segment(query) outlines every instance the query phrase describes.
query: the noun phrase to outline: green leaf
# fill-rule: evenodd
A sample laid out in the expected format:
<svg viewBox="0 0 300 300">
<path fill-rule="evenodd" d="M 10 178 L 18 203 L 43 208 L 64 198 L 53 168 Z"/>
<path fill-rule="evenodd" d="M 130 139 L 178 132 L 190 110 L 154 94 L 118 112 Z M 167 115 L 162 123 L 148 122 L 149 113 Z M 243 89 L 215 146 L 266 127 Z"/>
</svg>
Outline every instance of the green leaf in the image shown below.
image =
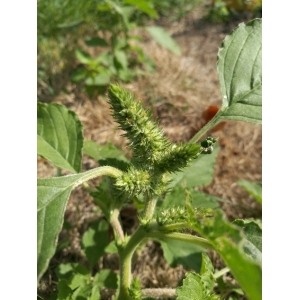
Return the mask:
<svg viewBox="0 0 300 300">
<path fill-rule="evenodd" d="M 242 23 L 228 36 L 226 37 L 218 54 L 218 61 L 217 66 L 223 103 L 222 107 L 218 116 L 219 120 L 237 120 L 261 124 L 262 116 L 262 19 L 256 19 L 246 24 Z"/>
<path fill-rule="evenodd" d="M 69 286 L 66 280 L 67 279 L 62 279 L 64 280 L 60 280 L 58 284 L 58 293 L 57 300 L 71 300 L 73 299 L 72 294 L 73 296 L 73 291 Z"/>
<path fill-rule="evenodd" d="M 208 155 L 200 155 L 195 159 L 191 165 L 185 168 L 182 172 L 176 173 L 171 175 L 172 181 L 170 186 L 172 187 L 180 185 L 186 187 L 193 187 L 197 186 L 202 187 L 208 184 L 212 181 L 214 172 L 214 168 L 217 156 L 220 148 L 217 144 L 212 153 Z"/>
<path fill-rule="evenodd" d="M 192 217 L 191 223 L 195 223 L 192 228 L 204 237 L 208 239 L 222 258 L 227 266 L 229 267 L 234 277 L 239 283 L 249 298 L 251 300 L 258 300 L 262 299 L 262 269 L 261 264 L 249 258 L 249 255 L 245 253 L 243 247 L 247 241 L 241 229 L 234 225 L 229 223 L 226 221 L 222 212 L 218 210 L 212 212 L 214 216 L 211 218 L 205 218 L 198 221 L 196 217 Z M 190 206 L 189 212 L 190 216 L 193 215 L 193 210 Z"/>
<path fill-rule="evenodd" d="M 196 208 L 208 208 L 215 209 L 219 208 L 219 206 L 218 202 L 225 202 L 224 200 L 214 196 L 198 191 L 194 190 L 193 188 L 189 188 L 187 189 L 180 186 L 177 186 L 173 188 L 173 190 L 169 193 L 168 193 L 162 203 L 161 207 L 164 208 L 183 206 L 185 205 L 185 199 L 188 192 L 191 197 L 193 207 Z"/>
<path fill-rule="evenodd" d="M 245 180 L 238 180 L 237 183 L 242 187 L 251 195 L 260 203 L 262 204 L 262 184 L 260 183 L 253 182 Z"/>
<path fill-rule="evenodd" d="M 98 74 L 94 77 L 89 77 L 85 80 L 85 84 L 88 86 L 107 86 L 110 82 L 110 76 L 106 74 Z"/>
<path fill-rule="evenodd" d="M 83 183 L 89 180 L 100 176 L 107 175 L 113 177 L 121 176 L 122 172 L 114 168 L 106 166 L 107 167 L 99 167 L 83 173 L 61 177 L 41 179 L 38 179 L 37 194 L 38 201 L 37 204 L 37 235 L 38 239 L 37 244 L 38 268 L 38 281 L 46 269 L 52 256 L 54 255 L 57 244 L 58 235 L 62 228 L 63 224 L 63 219 L 66 205 L 72 190 Z"/>
<path fill-rule="evenodd" d="M 83 142 L 83 127 L 76 114 L 65 107 L 56 103 L 50 104 L 38 103 L 37 138 L 38 154 L 50 161 L 56 166 L 70 171 L 77 174 L 81 169 L 82 152 Z"/>
<path fill-rule="evenodd" d="M 214 286 L 215 280 L 213 276 L 214 269 L 211 261 L 206 253 L 202 253 L 202 263 L 200 272 L 201 280 L 206 290 L 210 293 L 210 291 L 212 291 Z"/>
<path fill-rule="evenodd" d="M 84 141 L 83 150 L 83 152 L 96 160 L 101 160 L 109 158 L 115 158 L 119 160 L 121 160 L 125 162 L 129 162 L 129 160 L 125 157 L 124 152 L 116 147 L 111 143 L 107 143 L 107 145 L 100 145 L 93 141 Z"/>
<path fill-rule="evenodd" d="M 146 29 L 152 36 L 158 44 L 171 51 L 175 54 L 179 55 L 181 53 L 179 45 L 175 42 L 171 36 L 161 27 L 155 26 L 148 26 L 150 27 L 146 27 Z"/>
<path fill-rule="evenodd" d="M 109 269 L 102 269 L 95 275 L 94 280 L 94 285 L 96 285 L 99 289 L 104 287 L 107 288 L 113 289 L 117 289 L 118 285 L 117 284 L 118 281 L 116 273 Z"/>
<path fill-rule="evenodd" d="M 104 250 L 106 246 L 107 246 L 109 241 L 108 236 L 108 225 L 106 221 L 102 220 L 100 220 L 89 226 L 89 227 L 82 237 L 82 248 L 89 263 L 90 267 L 93 267 L 98 261 L 101 256 L 105 254 Z"/>
<path fill-rule="evenodd" d="M 162 239 L 164 240 L 160 240 L 161 245 L 163 250 L 164 256 L 168 263 L 172 267 L 176 267 L 179 263 L 185 268 L 189 268 L 194 270 L 198 273 L 200 271 L 202 259 L 201 252 L 206 250 L 202 248 L 197 245 L 176 240 L 166 238 Z"/>
<path fill-rule="evenodd" d="M 261 264 L 262 258 L 262 230 L 260 226 L 255 222 L 254 221 L 237 219 L 232 223 L 242 228 L 247 240 L 247 241 L 244 242 L 243 248 L 245 252 L 246 253 L 255 261 L 259 264 Z"/>
<path fill-rule="evenodd" d="M 144 0 L 124 0 L 124 4 L 130 4 L 135 6 L 141 11 L 147 14 L 151 17 L 155 19 L 159 18 L 158 17 L 158 15 L 154 8 L 150 5 L 153 3 L 149 3 Z"/>
<path fill-rule="evenodd" d="M 125 51 L 120 50 L 116 50 L 114 51 L 115 57 L 118 62 L 122 67 L 123 69 L 127 69 L 128 64 L 127 57 Z"/>
<path fill-rule="evenodd" d="M 85 40 L 85 44 L 88 46 L 95 47 L 107 47 L 109 46 L 105 39 L 98 37 L 95 37 Z"/>
<path fill-rule="evenodd" d="M 75 274 L 79 274 L 86 275 L 90 274 L 89 272 L 84 266 L 77 263 L 63 263 L 56 267 L 55 272 L 56 276 L 60 279 L 66 279 L 67 281 Z"/>
<path fill-rule="evenodd" d="M 75 50 L 75 54 L 77 59 L 83 64 L 88 64 L 92 62 L 93 62 L 93 60 L 91 56 L 88 53 L 78 50 L 79 49 Z"/>
<path fill-rule="evenodd" d="M 211 292 L 209 288 L 208 288 L 204 285 L 200 275 L 196 274 L 192 272 L 188 272 L 185 279 L 183 281 L 183 286 L 177 288 L 176 291 L 177 296 L 178 294 L 177 300 L 216 300 L 220 299 L 217 295 L 211 294 Z"/>
<path fill-rule="evenodd" d="M 91 293 L 91 295 L 86 299 L 89 300 L 101 300 L 101 297 L 100 290 L 97 286 L 93 286 Z"/>
</svg>

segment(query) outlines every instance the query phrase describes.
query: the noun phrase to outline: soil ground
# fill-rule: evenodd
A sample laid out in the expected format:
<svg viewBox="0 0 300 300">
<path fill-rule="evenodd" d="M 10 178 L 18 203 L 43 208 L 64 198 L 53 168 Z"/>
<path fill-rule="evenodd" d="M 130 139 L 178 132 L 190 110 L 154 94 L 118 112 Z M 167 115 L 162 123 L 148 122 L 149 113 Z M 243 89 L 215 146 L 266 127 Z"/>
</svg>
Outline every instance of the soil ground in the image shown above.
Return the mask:
<svg viewBox="0 0 300 300">
<path fill-rule="evenodd" d="M 210 105 L 221 106 L 221 99 L 216 66 L 218 50 L 224 38 L 238 23 L 249 21 L 249 14 L 242 15 L 236 20 L 220 24 L 211 23 L 202 17 L 207 13 L 203 7 L 195 10 L 180 21 L 172 24 L 162 21 L 161 25 L 169 32 L 180 46 L 182 54 L 177 56 L 162 48 L 147 36 L 143 48 L 147 55 L 154 60 L 157 68 L 156 72 L 123 86 L 136 95 L 153 113 L 158 120 L 166 135 L 173 141 L 187 141 L 205 124 L 205 112 Z M 213 182 L 203 189 L 206 192 L 227 200 L 221 206 L 229 219 L 252 217 L 262 219 L 261 205 L 237 184 L 238 178 L 258 182 L 262 181 L 262 126 L 229 120 L 222 129 L 213 133 L 219 140 L 221 148 L 217 159 Z M 63 262 L 77 262 L 86 264 L 80 245 L 82 235 L 90 223 L 101 216 L 88 193 L 83 188 L 77 188 L 71 195 L 64 218 L 71 226 L 70 230 L 64 229 L 60 235 L 60 241 L 70 240 L 69 246 L 63 249 L 50 261 L 50 268 L 42 278 L 39 292 L 46 300 L 56 288 L 56 280 L 53 268 Z M 120 136 L 121 132 L 111 117 L 106 96 L 100 96 L 92 101 L 74 85 L 69 83 L 66 89 L 69 93 L 62 93 L 50 99 L 40 91 L 39 98 L 47 102 L 51 101 L 63 104 L 77 113 L 84 126 L 84 136 L 86 140 L 92 140 L 101 144 L 110 142 L 126 151 L 126 140 Z M 181 265 L 173 269 L 165 262 L 159 242 L 148 242 L 138 255 L 133 267 L 133 273 L 138 276 L 144 287 L 176 287 L 179 281 L 183 278 L 186 271 Z M 124 228 L 129 235 L 138 224 L 134 208 L 128 207 L 121 214 Z M 56 168 L 49 163 L 38 158 L 38 178 L 55 176 Z M 118 258 L 111 254 L 103 257 L 99 263 L 99 268 L 109 268 L 118 271 Z M 99 165 L 90 158 L 84 155 L 83 170 L 87 170 Z M 216 253 L 210 252 L 215 268 L 219 269 L 225 266 Z"/>
</svg>

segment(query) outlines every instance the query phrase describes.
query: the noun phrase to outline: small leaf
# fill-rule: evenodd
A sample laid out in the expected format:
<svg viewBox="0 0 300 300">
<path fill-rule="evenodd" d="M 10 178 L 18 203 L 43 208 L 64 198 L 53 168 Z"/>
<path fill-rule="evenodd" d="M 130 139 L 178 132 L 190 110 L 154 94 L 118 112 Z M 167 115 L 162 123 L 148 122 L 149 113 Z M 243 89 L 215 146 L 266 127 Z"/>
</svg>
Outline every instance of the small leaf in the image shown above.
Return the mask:
<svg viewBox="0 0 300 300">
<path fill-rule="evenodd" d="M 73 290 L 69 287 L 67 282 L 66 279 L 63 279 L 59 281 L 58 286 L 58 293 L 57 300 L 71 300 L 73 299 L 72 294 L 73 296 Z"/>
<path fill-rule="evenodd" d="M 89 227 L 82 237 L 82 248 L 89 263 L 90 267 L 93 267 L 98 261 L 101 256 L 105 254 L 104 250 L 105 248 L 108 244 L 108 225 L 106 221 L 102 220 L 100 220 L 89 226 Z"/>
<path fill-rule="evenodd" d="M 262 184 L 260 183 L 253 182 L 245 180 L 238 180 L 237 183 L 242 187 L 251 195 L 260 203 L 262 204 Z"/>
<path fill-rule="evenodd" d="M 219 296 L 212 294 L 211 294 L 210 290 L 205 287 L 201 279 L 201 276 L 192 272 L 187 272 L 186 277 L 183 281 L 183 285 L 182 286 L 177 288 L 176 291 L 177 296 L 178 294 L 177 300 L 220 300 Z"/>
<path fill-rule="evenodd" d="M 123 69 L 127 69 L 128 64 L 127 57 L 125 51 L 119 50 L 115 50 L 114 54 L 115 54 L 116 59 L 120 65 L 121 65 Z"/>
<path fill-rule="evenodd" d="M 202 249 L 197 245 L 176 240 L 172 240 L 170 239 L 164 238 L 164 240 L 160 240 L 161 245 L 163 250 L 164 256 L 168 263 L 172 267 L 176 267 L 179 263 L 185 268 L 189 268 L 194 270 L 198 273 L 200 271 L 202 259 L 201 252 L 206 250 L 204 248 Z"/>
<path fill-rule="evenodd" d="M 78 274 L 86 275 L 90 274 L 89 272 L 84 266 L 77 263 L 62 263 L 56 267 L 55 272 L 56 276 L 60 279 L 65 279 L 68 281 L 75 273 Z"/>
<path fill-rule="evenodd" d="M 129 162 L 129 160 L 124 156 L 124 152 L 116 147 L 111 143 L 109 143 L 106 145 L 100 145 L 93 141 L 84 141 L 83 150 L 83 152 L 98 161 L 99 160 L 103 160 L 109 158 L 115 158 L 119 160 L 121 160 L 125 162 Z"/>
<path fill-rule="evenodd" d="M 88 53 L 78 50 L 79 49 L 75 50 L 75 54 L 77 59 L 83 64 L 88 64 L 92 62 L 93 62 L 93 60 L 91 56 Z"/>
<path fill-rule="evenodd" d="M 104 287 L 106 288 L 115 289 L 118 287 L 117 283 L 118 281 L 116 273 L 109 269 L 102 269 L 95 275 L 94 282 L 93 284 L 97 286 L 99 289 Z"/>
<path fill-rule="evenodd" d="M 242 23 L 228 36 L 227 36 L 223 42 L 222 48 L 219 50 L 217 66 L 223 102 L 222 107 L 218 116 L 219 120 L 237 120 L 255 123 L 261 123 L 262 117 L 262 19 L 256 19 L 246 24 Z"/>
<path fill-rule="evenodd" d="M 156 41 L 159 44 L 165 48 L 171 51 L 175 54 L 179 55 L 181 53 L 179 45 L 175 42 L 171 36 L 161 27 L 155 26 L 149 26 L 151 27 L 146 27 L 147 30 L 152 36 Z"/>
<path fill-rule="evenodd" d="M 193 187 L 197 186 L 202 187 L 208 184 L 212 181 L 214 172 L 214 168 L 217 156 L 220 148 L 217 145 L 214 150 L 211 154 L 207 155 L 200 155 L 195 159 L 191 165 L 187 167 L 181 172 L 172 175 L 172 181 L 170 185 L 172 187 L 180 185 L 186 187 Z"/>
<path fill-rule="evenodd" d="M 155 19 L 159 18 L 157 12 L 153 8 L 151 4 L 153 3 L 149 3 L 144 0 L 124 0 L 124 4 L 130 4 L 134 5 L 141 11 L 147 14 L 151 17 Z"/>
<path fill-rule="evenodd" d="M 85 80 L 85 84 L 88 86 L 107 86 L 110 82 L 110 76 L 106 74 L 98 74 L 94 77 L 89 77 Z"/>
<path fill-rule="evenodd" d="M 225 201 L 217 197 L 198 191 L 194 190 L 193 188 L 189 188 L 187 189 L 180 186 L 177 186 L 173 188 L 173 190 L 169 193 L 168 193 L 162 203 L 161 207 L 164 208 L 182 206 L 186 205 L 185 204 L 186 193 L 188 192 L 191 197 L 191 201 L 194 208 L 208 208 L 215 209 L 219 208 L 219 206 L 218 202 L 225 202 Z"/>
<path fill-rule="evenodd" d="M 107 47 L 109 46 L 105 39 L 98 37 L 95 37 L 85 40 L 85 44 L 88 46 L 95 47 Z"/>
<path fill-rule="evenodd" d="M 50 161 L 56 166 L 70 171 L 77 174 L 81 169 L 82 152 L 83 142 L 83 127 L 76 114 L 65 107 L 56 103 L 50 104 L 38 103 L 38 118 L 37 122 L 38 144 L 38 154 Z"/>
</svg>

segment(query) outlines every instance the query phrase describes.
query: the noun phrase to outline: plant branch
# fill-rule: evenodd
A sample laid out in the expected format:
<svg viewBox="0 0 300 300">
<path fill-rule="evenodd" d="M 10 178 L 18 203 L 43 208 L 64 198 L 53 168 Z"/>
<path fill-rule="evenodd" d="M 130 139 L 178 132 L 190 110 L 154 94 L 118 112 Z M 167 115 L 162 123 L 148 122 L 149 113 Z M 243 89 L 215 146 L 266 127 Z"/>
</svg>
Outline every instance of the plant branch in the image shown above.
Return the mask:
<svg viewBox="0 0 300 300">
<path fill-rule="evenodd" d="M 192 139 L 190 139 L 189 143 L 197 143 L 203 135 L 211 129 L 218 123 L 220 122 L 219 114 L 220 116 L 223 112 L 221 108 L 214 117 L 202 128 L 196 133 Z"/>
<path fill-rule="evenodd" d="M 114 231 L 114 233 L 116 241 L 118 241 L 118 240 L 122 242 L 124 241 L 124 234 L 121 223 L 120 224 L 119 217 L 119 213 L 120 213 L 119 209 L 115 208 L 111 213 L 110 215 L 110 219 L 109 221 Z"/>
</svg>

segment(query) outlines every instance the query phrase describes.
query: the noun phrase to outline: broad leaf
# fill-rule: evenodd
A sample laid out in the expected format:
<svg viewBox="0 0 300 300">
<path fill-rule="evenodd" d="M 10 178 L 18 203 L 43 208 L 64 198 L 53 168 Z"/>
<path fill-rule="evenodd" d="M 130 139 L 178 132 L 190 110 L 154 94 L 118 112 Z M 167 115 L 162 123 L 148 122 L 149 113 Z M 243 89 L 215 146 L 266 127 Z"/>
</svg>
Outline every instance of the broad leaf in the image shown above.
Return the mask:
<svg viewBox="0 0 300 300">
<path fill-rule="evenodd" d="M 37 196 L 38 196 L 37 211 L 37 235 L 38 239 L 37 244 L 38 266 L 37 265 L 38 273 L 38 281 L 46 269 L 51 258 L 54 255 L 57 243 L 58 235 L 62 228 L 63 224 L 63 219 L 66 205 L 72 190 L 83 183 L 89 180 L 100 176 L 107 175 L 114 177 L 120 176 L 122 172 L 111 167 L 99 167 L 83 173 L 61 177 L 41 179 L 38 179 Z"/>
<path fill-rule="evenodd" d="M 105 248 L 108 244 L 109 240 L 108 239 L 108 225 L 106 221 L 104 220 L 100 220 L 90 225 L 86 232 L 84 234 L 82 238 L 82 248 L 89 263 L 90 267 L 92 267 L 97 263 L 99 259 L 105 252 Z"/>
<path fill-rule="evenodd" d="M 237 183 L 242 187 L 251 195 L 260 203 L 262 203 L 262 184 L 260 183 L 253 182 L 245 180 L 238 180 Z"/>
<path fill-rule="evenodd" d="M 218 61 L 217 66 L 223 103 L 222 107 L 218 116 L 219 120 L 237 120 L 255 123 L 261 123 L 262 117 L 262 19 L 256 19 L 246 24 L 242 23 L 228 36 L 226 37 L 218 54 Z"/>
<path fill-rule="evenodd" d="M 38 150 L 38 154 L 50 161 L 56 166 L 70 171 L 77 174 L 81 169 L 82 152 L 83 142 L 83 132 L 82 134 L 83 127 L 76 114 L 63 106 L 55 103 L 50 104 L 38 103 L 38 110 L 37 131 L 38 135 L 37 140 Z"/>
<path fill-rule="evenodd" d="M 206 250 L 202 248 L 197 245 L 181 241 L 165 238 L 160 241 L 163 251 L 164 256 L 168 263 L 171 267 L 175 267 L 179 264 L 183 265 L 184 268 L 189 268 L 195 270 L 196 272 L 200 272 L 202 257 L 201 252 Z"/>
<path fill-rule="evenodd" d="M 234 225 L 227 222 L 221 212 L 217 210 L 213 213 L 215 217 L 198 220 L 195 217 L 191 219 L 191 223 L 194 223 L 193 229 L 209 240 L 229 268 L 234 276 L 251 300 L 258 300 L 262 299 L 262 268 L 260 263 L 250 258 L 248 254 L 245 253 L 243 247 L 247 241 L 241 229 Z M 193 210 L 190 205 L 189 210 L 190 216 L 193 216 Z"/>
<path fill-rule="evenodd" d="M 193 187 L 197 186 L 202 187 L 208 184 L 212 181 L 214 172 L 214 168 L 217 156 L 220 148 L 217 144 L 212 153 L 208 155 L 199 155 L 197 159 L 195 159 L 191 165 L 187 167 L 181 172 L 172 175 L 172 179 L 171 186 L 172 187 L 180 185 L 186 187 Z"/>
<path fill-rule="evenodd" d="M 154 26 L 148 26 L 150 27 L 146 27 L 147 31 L 149 32 L 158 44 L 178 55 L 181 53 L 180 49 L 178 45 L 173 39 L 162 27 Z"/>
</svg>

